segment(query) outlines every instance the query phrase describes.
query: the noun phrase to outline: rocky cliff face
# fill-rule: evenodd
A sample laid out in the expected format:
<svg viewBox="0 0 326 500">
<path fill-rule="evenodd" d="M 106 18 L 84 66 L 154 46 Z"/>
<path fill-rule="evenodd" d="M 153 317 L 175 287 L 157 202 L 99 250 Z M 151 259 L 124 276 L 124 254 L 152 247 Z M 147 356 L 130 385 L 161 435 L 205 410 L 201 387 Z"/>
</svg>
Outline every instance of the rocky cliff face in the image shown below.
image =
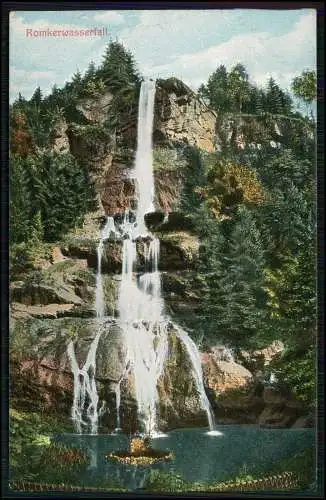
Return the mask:
<svg viewBox="0 0 326 500">
<path fill-rule="evenodd" d="M 201 102 L 193 91 L 181 81 L 175 78 L 171 78 L 166 80 L 157 80 L 157 87 L 155 109 L 154 134 L 154 141 L 156 144 L 171 145 L 178 143 L 188 144 L 210 152 L 215 150 L 215 134 L 216 116 L 214 112 Z"/>
<path fill-rule="evenodd" d="M 135 196 L 135 186 L 129 178 L 135 155 L 136 122 L 132 121 L 129 128 L 121 131 L 123 146 L 117 145 L 116 134 L 107 132 L 105 125 L 108 110 L 113 100 L 112 93 L 106 92 L 96 98 L 82 100 L 77 106 L 76 115 L 77 122 L 67 123 L 61 118 L 56 125 L 52 140 L 54 150 L 58 152 L 70 152 L 89 169 L 97 190 L 101 207 L 108 216 L 122 213 L 131 206 Z M 183 178 L 182 171 L 186 161 L 182 154 L 182 147 L 189 145 L 208 151 L 215 150 L 215 134 L 216 116 L 206 105 L 199 101 L 194 92 L 179 80 L 173 78 L 166 80 L 158 80 L 155 101 L 155 113 L 153 137 L 154 145 L 154 160 L 156 191 L 156 204 L 164 213 L 172 211 L 176 206 L 182 187 Z M 179 152 L 175 151 L 175 146 L 179 146 Z"/>
<path fill-rule="evenodd" d="M 86 216 L 84 227 L 69 234 L 39 271 L 29 274 L 11 285 L 11 332 L 10 341 L 11 399 L 14 406 L 32 411 L 57 411 L 64 418 L 69 418 L 73 395 L 73 380 L 70 363 L 66 353 L 68 342 L 74 341 L 78 361 L 82 364 L 97 330 L 94 307 L 99 225 L 104 214 L 117 217 L 132 205 L 135 195 L 135 186 L 128 176 L 136 154 L 130 140 L 125 146 L 117 146 L 116 137 L 105 129 L 104 123 L 113 98 L 111 94 L 105 93 L 94 99 L 85 99 L 77 105 L 76 114 L 81 118 L 78 123 L 58 122 L 53 135 L 53 149 L 59 153 L 70 152 L 89 170 L 96 186 L 100 203 L 99 211 Z M 221 140 L 234 142 L 239 139 L 240 129 L 225 138 L 220 135 L 235 127 L 234 123 L 218 128 L 216 142 L 216 117 L 185 84 L 175 79 L 157 81 L 154 130 L 154 164 L 156 191 L 157 217 L 170 212 L 169 223 L 150 221 L 161 242 L 160 268 L 162 272 L 163 293 L 168 311 L 191 322 L 200 302 L 200 284 L 196 271 L 199 255 L 199 243 L 187 220 L 177 213 L 186 172 L 187 160 L 183 149 L 192 144 L 211 153 Z M 257 423 L 270 426 L 289 426 L 303 409 L 295 406 L 290 396 L 282 396 L 282 405 L 275 395 L 255 387 L 250 362 L 246 365 L 250 370 L 232 360 L 218 359 L 213 351 L 202 356 L 205 386 L 219 422 L 232 423 Z M 160 398 L 159 415 L 161 429 L 168 429 L 184 426 L 208 425 L 206 415 L 201 408 L 186 351 L 171 328 L 169 334 L 169 357 L 158 386 Z M 115 322 L 111 320 L 102 336 L 98 347 L 96 377 L 100 398 L 106 401 L 111 411 L 104 414 L 102 422 L 103 432 L 116 427 L 115 398 L 117 387 L 121 380 L 121 418 L 122 427 L 128 431 L 136 426 L 136 409 L 134 383 L 131 375 L 125 374 L 125 353 L 121 331 Z M 122 244 L 117 241 L 107 241 L 104 248 L 103 277 L 106 312 L 114 317 L 122 262 Z M 141 270 L 144 263 L 144 249 L 140 241 L 137 249 Z M 131 123 L 131 128 L 124 132 L 135 139 L 136 124 Z M 274 131 L 278 135 L 284 132 Z"/>
</svg>

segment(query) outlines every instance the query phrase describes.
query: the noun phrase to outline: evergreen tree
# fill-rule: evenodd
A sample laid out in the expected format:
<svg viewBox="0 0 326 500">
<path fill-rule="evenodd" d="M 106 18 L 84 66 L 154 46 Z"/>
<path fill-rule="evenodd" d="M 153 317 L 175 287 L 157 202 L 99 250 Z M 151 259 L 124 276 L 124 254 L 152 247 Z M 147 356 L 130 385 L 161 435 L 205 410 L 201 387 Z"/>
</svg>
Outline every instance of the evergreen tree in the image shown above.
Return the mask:
<svg viewBox="0 0 326 500">
<path fill-rule="evenodd" d="M 125 49 L 121 43 L 111 41 L 106 48 L 103 61 L 98 71 L 98 75 L 104 82 L 107 86 L 114 90 L 119 90 L 122 88 L 139 84 L 140 80 L 139 74 L 136 69 L 136 65 L 133 57 L 131 53 Z"/>
<path fill-rule="evenodd" d="M 72 78 L 71 85 L 73 89 L 74 94 L 78 96 L 83 86 L 83 80 L 81 72 L 80 73 L 79 68 L 74 74 Z"/>
<path fill-rule="evenodd" d="M 27 240 L 29 230 L 31 205 L 32 205 L 30 193 L 28 186 L 25 167 L 23 159 L 16 155 L 11 158 L 10 171 L 10 239 L 11 243 L 19 243 Z"/>
<path fill-rule="evenodd" d="M 181 197 L 181 210 L 192 217 L 196 211 L 200 206 L 202 202 L 202 198 L 197 190 L 205 183 L 205 176 L 203 163 L 201 157 L 200 149 L 190 146 L 185 149 L 184 154 L 187 160 L 187 172 L 183 186 L 183 191 Z"/>
<path fill-rule="evenodd" d="M 210 106 L 219 114 L 229 111 L 230 105 L 228 91 L 227 87 L 228 81 L 228 75 L 226 69 L 224 65 L 220 65 L 210 77 L 209 77 L 207 85 L 201 85 L 198 91 L 200 97 L 207 101 Z"/>
<path fill-rule="evenodd" d="M 33 247 L 34 248 L 38 247 L 42 242 L 44 237 L 44 230 L 42 222 L 41 214 L 40 210 L 36 212 L 36 213 L 32 218 L 30 226 L 30 231 L 29 235 L 28 240 Z"/>
<path fill-rule="evenodd" d="M 281 91 L 279 87 L 273 78 L 270 78 L 268 81 L 266 93 L 266 104 L 267 108 L 266 111 L 273 114 L 282 114 L 283 109 L 282 108 L 282 100 Z"/>
<path fill-rule="evenodd" d="M 204 300 L 204 308 L 203 315 L 209 320 L 211 336 L 237 347 L 247 347 L 255 344 L 255 337 L 265 326 L 265 307 L 267 296 L 264 290 L 265 281 L 264 272 L 264 252 L 259 233 L 254 219 L 250 211 L 244 207 L 239 207 L 237 215 L 232 224 L 232 229 L 229 236 L 221 231 L 222 223 L 210 223 L 211 232 L 207 236 L 205 246 L 208 251 L 207 256 L 207 272 L 206 276 L 207 294 Z"/>
<path fill-rule="evenodd" d="M 41 104 L 42 100 L 42 93 L 40 87 L 38 87 L 35 91 L 31 99 L 30 98 L 30 103 L 34 104 L 39 108 Z"/>
<path fill-rule="evenodd" d="M 96 79 L 97 75 L 97 70 L 94 61 L 91 61 L 87 69 L 83 78 L 83 80 L 84 84 L 90 81 L 94 81 Z"/>
</svg>

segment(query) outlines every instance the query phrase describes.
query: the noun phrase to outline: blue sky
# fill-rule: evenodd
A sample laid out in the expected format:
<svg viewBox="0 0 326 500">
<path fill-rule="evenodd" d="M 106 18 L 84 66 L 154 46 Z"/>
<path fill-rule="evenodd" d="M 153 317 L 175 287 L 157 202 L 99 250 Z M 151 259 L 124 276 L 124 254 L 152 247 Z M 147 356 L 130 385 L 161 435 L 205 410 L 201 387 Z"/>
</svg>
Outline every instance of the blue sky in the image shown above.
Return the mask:
<svg viewBox="0 0 326 500">
<path fill-rule="evenodd" d="M 252 80 L 262 86 L 271 75 L 284 88 L 289 88 L 291 80 L 305 69 L 316 69 L 316 15 L 314 9 L 272 11 L 264 10 L 233 9 L 229 10 L 128 10 L 110 11 L 104 10 L 72 11 L 15 11 L 10 14 L 10 99 L 15 99 L 20 91 L 25 98 L 30 98 L 36 87 L 40 86 L 45 95 L 49 93 L 53 85 L 62 86 L 78 69 L 83 72 L 91 60 L 99 65 L 110 36 L 122 42 L 133 53 L 141 74 L 157 77 L 177 76 L 195 89 L 222 63 L 229 69 L 240 61 L 246 66 Z M 39 30 L 49 28 L 53 30 L 96 28 L 107 28 L 108 36 L 70 37 L 26 37 L 26 29 Z"/>
</svg>

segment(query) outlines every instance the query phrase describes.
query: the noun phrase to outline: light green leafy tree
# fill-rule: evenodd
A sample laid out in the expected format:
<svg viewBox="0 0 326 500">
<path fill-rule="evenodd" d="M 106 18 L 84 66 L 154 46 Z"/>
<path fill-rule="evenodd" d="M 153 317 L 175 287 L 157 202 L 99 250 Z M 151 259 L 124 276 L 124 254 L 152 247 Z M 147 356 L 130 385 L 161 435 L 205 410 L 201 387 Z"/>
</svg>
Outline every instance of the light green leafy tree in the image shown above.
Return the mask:
<svg viewBox="0 0 326 500">
<path fill-rule="evenodd" d="M 316 71 L 304 70 L 301 75 L 293 79 L 291 87 L 293 92 L 296 97 L 304 101 L 307 107 L 307 112 L 310 108 L 311 117 L 313 118 L 312 103 L 316 100 L 317 94 L 317 84 Z"/>
</svg>

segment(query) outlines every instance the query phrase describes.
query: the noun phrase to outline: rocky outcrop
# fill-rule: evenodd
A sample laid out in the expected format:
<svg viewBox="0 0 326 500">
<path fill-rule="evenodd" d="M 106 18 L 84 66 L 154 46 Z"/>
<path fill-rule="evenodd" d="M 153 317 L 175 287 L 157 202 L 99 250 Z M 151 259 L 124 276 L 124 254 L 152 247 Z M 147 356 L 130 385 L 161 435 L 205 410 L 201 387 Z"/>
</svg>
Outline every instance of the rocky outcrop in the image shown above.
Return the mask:
<svg viewBox="0 0 326 500">
<path fill-rule="evenodd" d="M 194 268 L 198 260 L 199 254 L 199 242 L 197 236 L 185 231 L 175 231 L 177 232 L 164 233 L 160 234 L 160 255 L 159 266 L 162 271 L 171 270 L 178 270 Z M 69 242 L 62 245 L 61 250 L 64 256 L 72 258 L 82 259 L 86 259 L 89 267 L 93 269 L 97 268 L 97 241 L 83 238 L 73 238 Z M 116 240 L 111 241 L 107 240 L 104 244 L 104 249 L 102 263 L 102 271 L 105 273 L 120 273 L 122 266 L 122 240 Z M 137 243 L 137 251 L 139 264 L 137 271 L 143 271 L 145 263 L 144 256 L 146 241 L 140 239 Z"/>
<path fill-rule="evenodd" d="M 34 324 L 35 336 L 30 332 L 30 324 L 25 320 L 17 320 L 16 328 L 12 334 L 12 360 L 10 368 L 12 380 L 11 395 L 14 407 L 32 411 L 53 411 L 56 407 L 62 414 L 62 418 L 68 418 L 71 409 L 73 394 L 73 378 L 67 351 L 68 344 L 73 338 L 77 364 L 84 366 L 91 343 L 95 337 L 98 326 L 95 319 L 85 319 L 81 322 L 72 318 L 41 320 Z M 113 321 L 109 321 L 99 341 L 96 359 L 96 378 L 100 400 L 105 400 L 106 407 L 110 409 L 101 420 L 102 431 L 112 430 L 116 425 L 116 391 L 120 382 L 121 398 L 121 424 L 125 431 L 136 430 L 137 424 L 137 412 L 134 380 L 126 365 L 126 352 L 121 328 Z M 158 388 L 160 397 L 159 412 L 160 428 L 167 429 L 191 425 L 207 425 L 207 415 L 202 409 L 194 378 L 192 374 L 190 360 L 184 347 L 173 332 L 173 327 L 169 334 L 169 356 L 166 361 L 163 374 L 159 381 Z M 29 333 L 25 340 L 25 348 L 19 352 L 14 346 L 16 342 L 20 342 L 26 328 Z"/>
<path fill-rule="evenodd" d="M 12 302 L 11 307 L 11 313 L 13 318 L 18 319 L 34 317 L 35 318 L 56 318 L 66 316 L 71 314 L 74 309 L 75 305 L 73 304 L 59 304 L 53 303 L 46 305 L 27 306 L 24 304 Z"/>
<path fill-rule="evenodd" d="M 67 133 L 68 125 L 65 119 L 61 118 L 63 119 L 58 120 L 56 124 L 54 125 L 51 138 L 53 151 L 57 153 L 70 153 L 70 146 L 69 139 Z"/>
<path fill-rule="evenodd" d="M 263 394 L 263 398 L 265 405 L 263 412 L 260 415 L 258 421 L 259 425 L 263 427 L 274 428 L 279 428 L 290 427 L 298 418 L 303 411 L 303 406 L 301 402 L 294 399 L 290 393 L 280 386 L 274 385 L 265 387 Z"/>
<path fill-rule="evenodd" d="M 312 145 L 314 134 L 313 126 L 306 121 L 298 118 L 268 114 L 268 113 L 259 115 L 241 114 L 237 115 L 233 113 L 218 117 L 216 124 L 216 149 L 220 151 L 226 148 L 240 151 L 250 150 L 252 155 L 263 147 L 268 148 L 272 151 L 278 149 L 282 146 L 286 146 L 293 142 L 295 136 L 300 138 L 298 146 L 305 150 Z"/>
<path fill-rule="evenodd" d="M 73 391 L 73 378 L 67 351 L 68 344 L 73 338 L 77 362 L 81 367 L 85 363 L 91 343 L 94 339 L 98 328 L 97 319 L 65 318 L 43 319 L 17 318 L 11 336 L 11 394 L 13 405 L 20 409 L 32 411 L 48 411 L 59 410 L 63 418 L 68 418 L 71 410 Z M 202 353 L 202 364 L 206 391 L 216 416 L 216 420 L 221 424 L 257 424 L 262 427 L 275 428 L 311 426 L 313 422 L 312 418 L 300 419 L 305 413 L 303 406 L 288 392 L 276 385 L 266 386 L 253 380 L 251 373 L 242 366 L 227 358 L 221 359 L 221 349 L 217 349 L 212 352 Z M 121 396 L 120 419 L 122 428 L 127 432 L 137 430 L 137 408 L 134 378 L 127 365 L 123 331 L 115 321 L 109 320 L 100 338 L 96 358 L 96 380 L 100 401 L 105 401 L 107 410 L 101 418 L 101 433 L 115 428 L 117 420 L 116 409 L 116 395 L 118 389 Z M 158 384 L 159 402 L 158 409 L 159 425 L 162 430 L 188 426 L 207 426 L 207 416 L 201 405 L 187 350 L 176 335 L 171 322 L 168 335 L 169 354 Z"/>
<path fill-rule="evenodd" d="M 80 100 L 76 106 L 77 110 L 81 112 L 86 119 L 91 122 L 104 123 L 107 118 L 107 114 L 109 107 L 113 99 L 113 95 L 107 91 L 101 94 L 100 94 L 95 97 L 90 97 Z"/>
<path fill-rule="evenodd" d="M 74 292 L 71 288 L 65 287 L 58 288 L 54 286 L 50 286 L 45 284 L 27 283 L 20 284 L 12 283 L 10 288 L 11 294 L 11 302 L 19 302 L 28 306 L 38 305 L 59 304 L 67 304 L 80 305 L 82 301 Z"/>
<path fill-rule="evenodd" d="M 188 144 L 207 151 L 212 151 L 216 148 L 214 144 L 215 134 L 216 114 L 201 102 L 193 91 L 181 81 L 175 78 L 170 78 L 166 80 L 158 80 L 155 101 L 154 134 L 154 143 L 163 145 L 177 143 Z"/>
<path fill-rule="evenodd" d="M 251 352 L 246 351 L 242 350 L 238 355 L 240 362 L 250 370 L 254 374 L 262 373 L 266 367 L 270 364 L 272 360 L 282 354 L 284 350 L 284 343 L 278 340 L 274 340 L 271 344 L 264 348 L 259 350 L 255 350 Z"/>
<path fill-rule="evenodd" d="M 252 374 L 245 368 L 241 365 L 232 361 L 217 360 L 213 353 L 204 353 L 202 356 L 202 360 L 204 379 L 205 386 L 218 394 L 227 390 L 241 387 L 246 385 L 252 378 Z"/>
<path fill-rule="evenodd" d="M 105 123 L 108 118 L 108 111 L 114 99 L 110 92 L 102 92 L 99 96 L 80 99 L 69 123 L 62 117 L 54 126 L 52 143 L 53 150 L 57 152 L 71 153 L 89 172 L 97 193 L 99 204 L 108 216 L 122 213 L 133 205 L 135 197 L 135 184 L 130 178 L 130 170 L 134 163 L 137 122 L 132 118 L 125 129 L 113 132 L 109 130 Z M 176 144 L 196 146 L 204 150 L 211 151 L 215 149 L 214 140 L 216 116 L 205 104 L 201 102 L 192 90 L 179 80 L 173 78 L 165 80 L 157 80 L 153 136 L 154 142 L 154 163 L 157 207 L 166 213 L 177 209 L 184 180 L 183 169 L 186 163 L 182 151 L 176 152 L 174 148 Z"/>
</svg>

